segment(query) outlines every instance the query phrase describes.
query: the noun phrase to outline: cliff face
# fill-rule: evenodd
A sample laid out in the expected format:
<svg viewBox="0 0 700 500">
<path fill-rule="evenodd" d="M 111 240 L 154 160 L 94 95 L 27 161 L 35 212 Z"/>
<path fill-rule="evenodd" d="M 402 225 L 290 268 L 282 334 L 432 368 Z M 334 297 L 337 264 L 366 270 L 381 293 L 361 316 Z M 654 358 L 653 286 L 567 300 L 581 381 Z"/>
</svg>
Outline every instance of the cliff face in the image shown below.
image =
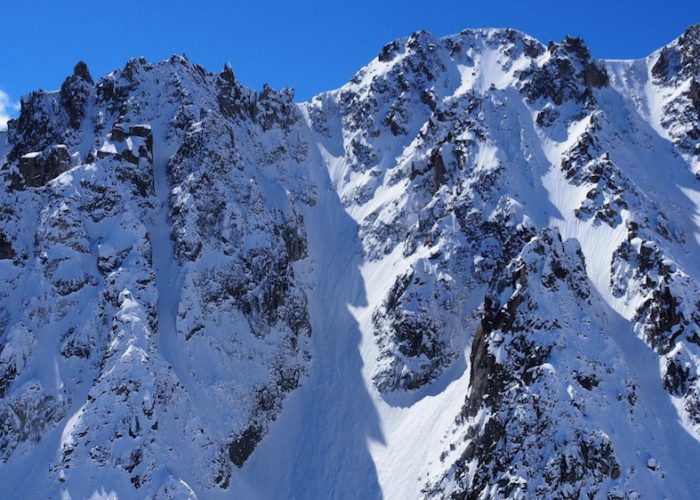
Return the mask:
<svg viewBox="0 0 700 500">
<path fill-rule="evenodd" d="M 693 496 L 700 464 L 700 208 L 698 28 L 692 26 L 678 39 L 641 61 L 597 61 L 579 38 L 546 45 L 514 30 L 469 30 L 439 39 L 423 31 L 389 44 L 344 86 L 297 105 L 290 90 L 244 89 L 228 65 L 217 75 L 179 56 L 153 65 L 139 59 L 95 82 L 82 62 L 57 92 L 35 92 L 23 98 L 20 115 L 0 137 L 0 416 L 0 470 L 3 495 L 88 497 L 94 493 L 130 498 L 293 497 L 441 498 Z"/>
</svg>

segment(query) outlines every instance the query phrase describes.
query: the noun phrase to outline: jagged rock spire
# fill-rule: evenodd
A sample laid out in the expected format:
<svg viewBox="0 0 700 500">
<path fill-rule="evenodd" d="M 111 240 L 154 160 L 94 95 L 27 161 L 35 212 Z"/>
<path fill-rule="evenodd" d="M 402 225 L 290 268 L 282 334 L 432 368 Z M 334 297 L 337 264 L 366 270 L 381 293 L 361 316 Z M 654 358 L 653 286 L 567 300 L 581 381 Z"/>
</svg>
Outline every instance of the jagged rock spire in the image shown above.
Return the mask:
<svg viewBox="0 0 700 500">
<path fill-rule="evenodd" d="M 232 84 L 235 80 L 235 74 L 232 67 L 230 63 L 226 62 L 220 75 L 224 80 Z"/>
<path fill-rule="evenodd" d="M 87 82 L 91 84 L 95 84 L 90 74 L 87 64 L 81 60 L 75 66 L 73 72 L 74 76 L 80 77 Z"/>
</svg>

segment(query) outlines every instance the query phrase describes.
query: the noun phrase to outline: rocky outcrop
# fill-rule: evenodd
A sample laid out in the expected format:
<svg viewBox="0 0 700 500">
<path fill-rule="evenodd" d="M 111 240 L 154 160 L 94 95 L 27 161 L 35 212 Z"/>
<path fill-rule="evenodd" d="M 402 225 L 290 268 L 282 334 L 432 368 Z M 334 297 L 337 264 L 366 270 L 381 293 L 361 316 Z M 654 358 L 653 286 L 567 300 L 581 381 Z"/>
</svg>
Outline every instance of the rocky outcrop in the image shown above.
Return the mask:
<svg viewBox="0 0 700 500">
<path fill-rule="evenodd" d="M 37 152 L 29 153 L 21 157 L 19 163 L 19 170 L 21 178 L 16 181 L 16 184 L 21 185 L 23 184 L 28 187 L 41 187 L 64 172 L 70 169 L 71 165 L 71 158 L 65 145 L 56 145 L 51 147 L 45 152 Z"/>
<path fill-rule="evenodd" d="M 661 377 L 664 388 L 672 395 L 681 399 L 684 412 L 694 425 L 700 425 L 700 374 L 694 361 L 700 354 L 700 315 L 697 310 L 696 283 L 677 263 L 665 256 L 658 244 L 631 234 L 629 240 L 621 244 L 614 254 L 611 269 L 611 285 L 618 294 L 628 300 L 636 300 L 640 303 L 635 312 L 634 320 L 636 333 L 661 356 Z"/>
<path fill-rule="evenodd" d="M 621 405 L 623 413 L 631 410 L 628 401 L 607 401 L 602 395 L 612 380 L 624 380 L 625 373 L 609 376 L 618 369 L 603 357 L 590 354 L 612 341 L 601 332 L 594 333 L 578 326 L 589 323 L 584 312 L 592 299 L 581 252 L 573 241 L 563 243 L 557 231 L 549 229 L 541 232 L 525 245 L 519 255 L 494 277 L 484 303 L 482 317 L 471 348 L 471 372 L 469 393 L 456 423 L 458 438 L 442 456 L 442 460 L 449 461 L 446 475 L 425 489 L 425 496 L 439 498 L 548 497 L 594 495 L 624 481 L 624 472 L 611 440 L 604 430 L 596 405 Z M 567 387 L 573 397 L 567 401 L 553 396 Z"/>
<path fill-rule="evenodd" d="M 608 82 L 608 76 L 604 67 L 599 63 L 593 60 L 588 49 L 581 38 L 566 37 L 561 43 L 551 42 L 547 48 L 550 58 L 541 66 L 534 64 L 520 73 L 522 91 L 530 101 L 534 102 L 543 99 L 548 100 L 558 106 L 570 99 L 590 106 L 594 105 L 594 96 L 591 89 L 607 86 Z"/>
<path fill-rule="evenodd" d="M 12 259 L 17 255 L 13 248 L 11 241 L 9 241 L 6 235 L 0 233 L 0 260 L 5 259 Z"/>
</svg>

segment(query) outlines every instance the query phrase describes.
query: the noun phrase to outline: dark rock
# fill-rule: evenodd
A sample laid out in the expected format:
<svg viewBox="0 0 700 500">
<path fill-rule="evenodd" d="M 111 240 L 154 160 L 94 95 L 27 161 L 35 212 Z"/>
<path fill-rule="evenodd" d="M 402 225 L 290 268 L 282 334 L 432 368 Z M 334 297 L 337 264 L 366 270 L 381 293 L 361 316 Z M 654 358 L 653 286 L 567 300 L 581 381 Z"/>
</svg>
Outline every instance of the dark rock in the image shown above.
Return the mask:
<svg viewBox="0 0 700 500">
<path fill-rule="evenodd" d="M 687 28 L 685 32 L 678 38 L 678 45 L 680 49 L 680 72 L 684 77 L 697 75 L 700 65 L 700 24 L 694 24 Z"/>
<path fill-rule="evenodd" d="M 541 45 L 527 39 L 524 43 L 524 53 L 528 58 L 534 59 L 540 56 L 544 51 Z"/>
<path fill-rule="evenodd" d="M 580 385 L 587 390 L 591 391 L 595 387 L 599 386 L 599 382 L 596 377 L 591 375 L 587 376 L 580 374 L 576 374 L 575 378 Z"/>
<path fill-rule="evenodd" d="M 400 119 L 397 115 L 397 113 L 391 112 L 387 117 L 386 123 L 389 125 L 391 131 L 394 136 L 405 135 L 406 131 L 400 124 Z"/>
<path fill-rule="evenodd" d="M 123 124 L 116 121 L 112 128 L 111 135 L 111 139 L 118 142 L 125 141 L 128 136 L 128 132 L 125 128 Z"/>
<path fill-rule="evenodd" d="M 307 244 L 305 236 L 298 228 L 293 226 L 292 227 L 286 226 L 282 232 L 282 237 L 285 243 L 288 256 L 291 262 L 300 260 L 306 257 L 307 253 Z"/>
<path fill-rule="evenodd" d="M 7 237 L 4 233 L 0 232 L 0 260 L 4 260 L 13 259 L 16 255 L 11 243 Z"/>
<path fill-rule="evenodd" d="M 71 158 L 65 145 L 57 145 L 52 147 L 45 153 L 30 153 L 20 158 L 19 169 L 24 181 L 25 185 L 29 187 L 40 187 L 45 185 L 51 180 L 57 177 L 64 172 L 70 169 L 71 165 Z"/>
<path fill-rule="evenodd" d="M 11 383 L 17 376 L 17 371 L 15 363 L 11 362 L 9 363 L 3 363 L 0 367 L 0 398 L 4 397 Z"/>
<path fill-rule="evenodd" d="M 86 68 L 79 63 L 76 67 L 75 74 L 67 78 L 63 83 L 60 90 L 60 95 L 61 103 L 68 116 L 70 126 L 74 129 L 80 128 L 87 104 L 91 94 L 94 89 L 94 84 Z"/>
<path fill-rule="evenodd" d="M 564 39 L 561 43 L 561 47 L 566 51 L 574 55 L 579 59 L 583 61 L 591 59 L 590 53 L 584 41 L 581 37 L 573 37 L 566 35 Z"/>
<path fill-rule="evenodd" d="M 696 79 L 692 79 L 690 85 L 690 89 L 689 87 L 688 95 L 694 108 L 698 115 L 698 118 L 700 118 L 700 84 Z"/>
<path fill-rule="evenodd" d="M 150 125 L 137 124 L 139 125 L 132 125 L 129 129 L 129 135 L 144 138 L 146 141 L 149 152 L 152 152 L 153 148 L 153 138 L 152 131 Z"/>
<path fill-rule="evenodd" d="M 665 78 L 669 69 L 670 49 L 666 46 L 660 53 L 659 57 L 654 65 L 651 70 L 652 75 L 656 78 L 659 79 Z"/>
<path fill-rule="evenodd" d="M 548 127 L 556 122 L 560 115 L 559 111 L 552 107 L 545 107 L 537 113 L 536 118 L 536 124 L 541 127 Z"/>
<path fill-rule="evenodd" d="M 227 117 L 232 118 L 243 115 L 253 119 L 257 116 L 258 111 L 256 103 L 257 99 L 254 93 L 246 91 L 236 79 L 233 70 L 229 64 L 226 64 L 216 80 L 217 94 L 217 98 L 220 113 Z"/>
<path fill-rule="evenodd" d="M 616 464 L 615 464 L 612 469 L 611 475 L 611 479 L 615 480 L 616 479 L 620 476 L 620 466 Z"/>
<path fill-rule="evenodd" d="M 83 61 L 79 61 L 75 66 L 73 72 L 74 76 L 76 76 L 84 80 L 90 84 L 94 86 L 94 82 L 89 72 L 87 64 Z"/>
<path fill-rule="evenodd" d="M 476 331 L 470 354 L 470 392 L 462 412 L 462 417 L 472 417 L 476 415 L 484 403 L 484 396 L 489 395 L 494 397 L 489 401 L 489 405 L 497 405 L 499 398 L 499 393 L 507 379 L 505 373 L 501 373 L 502 367 L 496 363 L 496 359 L 489 351 L 489 336 L 496 327 L 492 301 L 487 297 L 484 303 L 484 314 L 479 327 Z"/>
<path fill-rule="evenodd" d="M 687 393 L 690 383 L 694 378 L 691 374 L 691 370 L 690 366 L 683 366 L 683 364 L 673 359 L 669 359 L 666 364 L 666 372 L 663 378 L 663 385 L 666 390 L 676 397 L 682 397 Z"/>
<path fill-rule="evenodd" d="M 583 70 L 583 78 L 585 85 L 597 88 L 607 86 L 609 82 L 609 78 L 605 69 L 594 63 L 588 63 Z"/>
<path fill-rule="evenodd" d="M 242 467 L 245 462 L 255 449 L 255 448 L 262 438 L 263 434 L 262 429 L 259 427 L 254 425 L 249 427 L 242 433 L 233 440 L 229 446 L 229 458 L 238 468 Z"/>
<path fill-rule="evenodd" d="M 433 152 L 430 161 L 430 167 L 433 173 L 433 192 L 437 192 L 444 182 L 446 170 L 444 162 L 441 154 L 439 148 Z"/>
<path fill-rule="evenodd" d="M 53 111 L 56 106 L 55 97 L 42 91 L 36 91 L 22 98 L 20 102 L 20 112 L 19 117 L 8 124 L 8 137 L 14 145 L 8 155 L 7 160 L 11 162 L 17 161 L 23 156 L 29 153 L 44 150 L 53 144 L 59 144 L 64 142 L 63 129 L 58 129 Z"/>
<path fill-rule="evenodd" d="M 394 41 L 384 46 L 382 50 L 378 56 L 378 60 L 382 62 L 388 62 L 392 60 L 395 56 L 399 48 L 399 45 L 397 41 Z"/>
<path fill-rule="evenodd" d="M 234 72 L 231 65 L 227 62 L 224 67 L 219 76 L 222 80 L 231 85 L 233 85 L 236 81 Z"/>
<path fill-rule="evenodd" d="M 269 130 L 275 126 L 279 126 L 284 129 L 287 129 L 300 118 L 298 111 L 294 102 L 294 90 L 289 88 L 284 88 L 278 91 L 265 84 L 258 100 L 260 114 L 258 118 L 263 126 L 263 130 Z"/>
<path fill-rule="evenodd" d="M 680 324 L 683 319 L 682 314 L 677 311 L 678 301 L 672 294 L 668 285 L 654 290 L 652 297 L 645 302 L 640 309 L 647 309 L 647 316 L 644 327 L 645 333 L 652 344 L 660 353 L 665 354 L 672 349 L 675 338 L 672 333 L 676 326 Z"/>
</svg>

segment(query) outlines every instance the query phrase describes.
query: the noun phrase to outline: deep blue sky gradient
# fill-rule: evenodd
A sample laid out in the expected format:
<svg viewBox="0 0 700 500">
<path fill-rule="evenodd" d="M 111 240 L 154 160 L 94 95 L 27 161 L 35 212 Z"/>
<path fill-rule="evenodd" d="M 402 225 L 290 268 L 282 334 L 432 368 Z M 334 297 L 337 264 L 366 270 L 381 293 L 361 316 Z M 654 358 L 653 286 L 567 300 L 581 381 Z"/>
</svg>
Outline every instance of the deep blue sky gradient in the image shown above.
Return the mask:
<svg viewBox="0 0 700 500">
<path fill-rule="evenodd" d="M 689 25 L 700 21 L 700 0 L 666 0 L 662 2 L 618 0 L 599 1 L 457 0 L 400 1 L 360 0 L 337 2 L 332 0 L 266 1 L 247 2 L 218 0 L 206 1 L 93 0 L 61 1 L 3 0 L 0 4 L 0 33 L 3 41 L 0 51 L 0 87 L 14 100 L 33 89 L 56 89 L 78 60 L 85 60 L 96 78 L 122 66 L 131 57 L 144 56 L 150 61 L 165 59 L 174 53 L 185 53 L 193 61 L 217 72 L 227 60 L 243 83 L 258 90 L 265 81 L 275 87 L 290 86 L 296 89 L 297 100 L 304 100 L 321 91 L 335 88 L 347 81 L 356 70 L 371 60 L 387 42 L 422 28 L 439 35 L 454 33 L 468 27 L 513 27 L 529 33 L 544 42 L 561 39 L 566 34 L 582 36 L 596 58 L 640 58 L 676 37 Z"/>
</svg>

